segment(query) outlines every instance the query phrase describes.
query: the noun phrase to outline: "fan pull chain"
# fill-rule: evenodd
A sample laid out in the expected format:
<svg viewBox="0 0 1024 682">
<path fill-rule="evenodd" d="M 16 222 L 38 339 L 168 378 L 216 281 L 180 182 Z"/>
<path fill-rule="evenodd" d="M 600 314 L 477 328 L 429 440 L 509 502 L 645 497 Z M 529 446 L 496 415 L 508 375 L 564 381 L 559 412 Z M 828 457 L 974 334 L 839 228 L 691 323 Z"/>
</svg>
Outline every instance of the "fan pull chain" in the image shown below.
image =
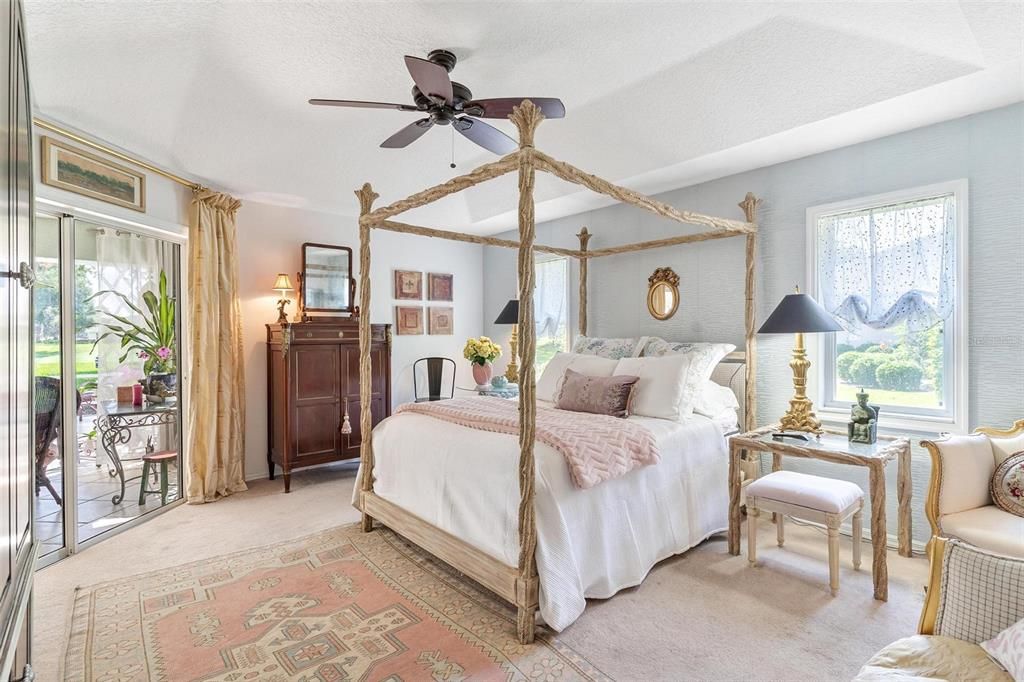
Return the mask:
<svg viewBox="0 0 1024 682">
<path fill-rule="evenodd" d="M 450 126 L 451 128 L 451 159 L 450 168 L 454 169 L 456 168 L 455 157 L 455 147 L 454 126 Z"/>
</svg>

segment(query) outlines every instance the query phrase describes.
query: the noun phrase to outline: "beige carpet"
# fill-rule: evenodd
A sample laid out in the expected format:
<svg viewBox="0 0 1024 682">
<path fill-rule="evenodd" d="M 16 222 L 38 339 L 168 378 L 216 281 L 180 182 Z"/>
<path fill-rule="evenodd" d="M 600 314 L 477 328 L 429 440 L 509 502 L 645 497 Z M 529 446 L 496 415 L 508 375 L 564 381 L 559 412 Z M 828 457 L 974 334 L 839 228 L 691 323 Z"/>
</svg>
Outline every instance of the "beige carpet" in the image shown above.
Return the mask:
<svg viewBox="0 0 1024 682">
<path fill-rule="evenodd" d="M 849 543 L 844 543 L 840 595 L 833 599 L 827 592 L 826 540 L 818 531 L 789 524 L 786 550 L 775 548 L 773 530 L 764 523 L 757 569 L 749 569 L 745 558 L 726 555 L 724 539 L 714 539 L 684 555 L 660 563 L 642 585 L 607 600 L 592 602 L 581 618 L 558 638 L 617 680 L 849 680 L 869 656 L 886 643 L 915 631 L 926 573 L 926 561 L 889 554 L 890 601 L 885 604 L 872 600 L 870 572 L 849 569 Z M 60 663 L 65 650 L 75 588 L 292 538 L 357 520 L 349 502 L 354 470 L 335 467 L 293 475 L 292 494 L 283 495 L 279 482 L 256 482 L 248 492 L 208 506 L 182 506 L 37 573 L 34 618 L 34 662 L 40 681 L 61 679 Z"/>
</svg>

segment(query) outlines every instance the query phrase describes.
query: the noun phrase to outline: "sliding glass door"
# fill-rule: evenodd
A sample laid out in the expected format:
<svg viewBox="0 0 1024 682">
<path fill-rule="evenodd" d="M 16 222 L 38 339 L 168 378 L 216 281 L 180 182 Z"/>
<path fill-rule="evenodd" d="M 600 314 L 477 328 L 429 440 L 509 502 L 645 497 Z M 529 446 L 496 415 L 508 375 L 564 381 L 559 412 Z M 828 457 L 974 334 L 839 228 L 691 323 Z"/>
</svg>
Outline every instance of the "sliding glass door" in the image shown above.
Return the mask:
<svg viewBox="0 0 1024 682">
<path fill-rule="evenodd" d="M 182 488 L 181 402 L 178 398 L 180 269 L 181 244 L 120 225 L 68 215 L 37 216 L 36 263 L 41 275 L 35 302 L 35 346 L 37 457 L 36 531 L 43 542 L 42 554 L 57 558 L 179 500 Z"/>
</svg>

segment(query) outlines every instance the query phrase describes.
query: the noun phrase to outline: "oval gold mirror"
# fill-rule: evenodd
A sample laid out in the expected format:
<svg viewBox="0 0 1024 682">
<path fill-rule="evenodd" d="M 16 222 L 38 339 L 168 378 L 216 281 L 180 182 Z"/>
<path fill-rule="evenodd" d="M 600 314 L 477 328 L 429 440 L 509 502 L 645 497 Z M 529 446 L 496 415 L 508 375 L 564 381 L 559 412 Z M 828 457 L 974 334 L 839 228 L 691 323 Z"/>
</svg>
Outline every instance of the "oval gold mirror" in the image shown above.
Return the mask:
<svg viewBox="0 0 1024 682">
<path fill-rule="evenodd" d="M 649 278 L 649 289 L 647 299 L 647 306 L 650 313 L 656 320 L 667 320 L 675 314 L 679 305 L 679 277 L 670 267 L 657 268 Z"/>
</svg>

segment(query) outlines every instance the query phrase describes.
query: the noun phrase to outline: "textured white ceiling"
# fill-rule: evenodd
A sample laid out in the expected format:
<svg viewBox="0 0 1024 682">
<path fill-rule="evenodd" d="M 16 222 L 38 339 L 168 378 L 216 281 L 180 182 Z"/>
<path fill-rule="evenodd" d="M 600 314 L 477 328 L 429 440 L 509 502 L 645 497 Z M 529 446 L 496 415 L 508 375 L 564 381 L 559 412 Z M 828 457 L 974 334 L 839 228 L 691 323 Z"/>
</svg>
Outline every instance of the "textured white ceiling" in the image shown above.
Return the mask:
<svg viewBox="0 0 1024 682">
<path fill-rule="evenodd" d="M 732 165 L 709 164 L 724 173 L 746 163 L 737 151 L 787 135 L 790 141 L 756 157 L 759 164 L 793 156 L 796 151 L 848 144 L 857 129 L 887 132 L 1020 99 L 1024 30 L 1022 2 L 900 2 L 452 3 L 92 1 L 25 0 L 35 107 L 43 114 L 130 149 L 152 161 L 248 199 L 356 215 L 353 189 L 370 180 L 386 203 L 494 158 L 460 137 L 454 141 L 458 170 L 449 169 L 452 131 L 437 127 L 404 151 L 379 149 L 377 144 L 416 116 L 408 113 L 311 107 L 305 101 L 312 97 L 409 102 L 411 82 L 400 57 L 441 47 L 453 50 L 460 60 L 452 76 L 479 96 L 560 96 L 567 107 L 567 118 L 542 124 L 536 146 L 593 173 L 651 192 L 707 173 L 708 161 L 731 153 Z M 487 232 L 508 228 L 515 203 L 514 178 L 504 178 L 409 214 L 408 221 Z M 538 179 L 538 214 L 548 218 L 594 206 L 563 182 Z M 915 92 L 928 109 L 916 110 Z M 950 85 L 950 98 L 935 90 Z"/>
</svg>

